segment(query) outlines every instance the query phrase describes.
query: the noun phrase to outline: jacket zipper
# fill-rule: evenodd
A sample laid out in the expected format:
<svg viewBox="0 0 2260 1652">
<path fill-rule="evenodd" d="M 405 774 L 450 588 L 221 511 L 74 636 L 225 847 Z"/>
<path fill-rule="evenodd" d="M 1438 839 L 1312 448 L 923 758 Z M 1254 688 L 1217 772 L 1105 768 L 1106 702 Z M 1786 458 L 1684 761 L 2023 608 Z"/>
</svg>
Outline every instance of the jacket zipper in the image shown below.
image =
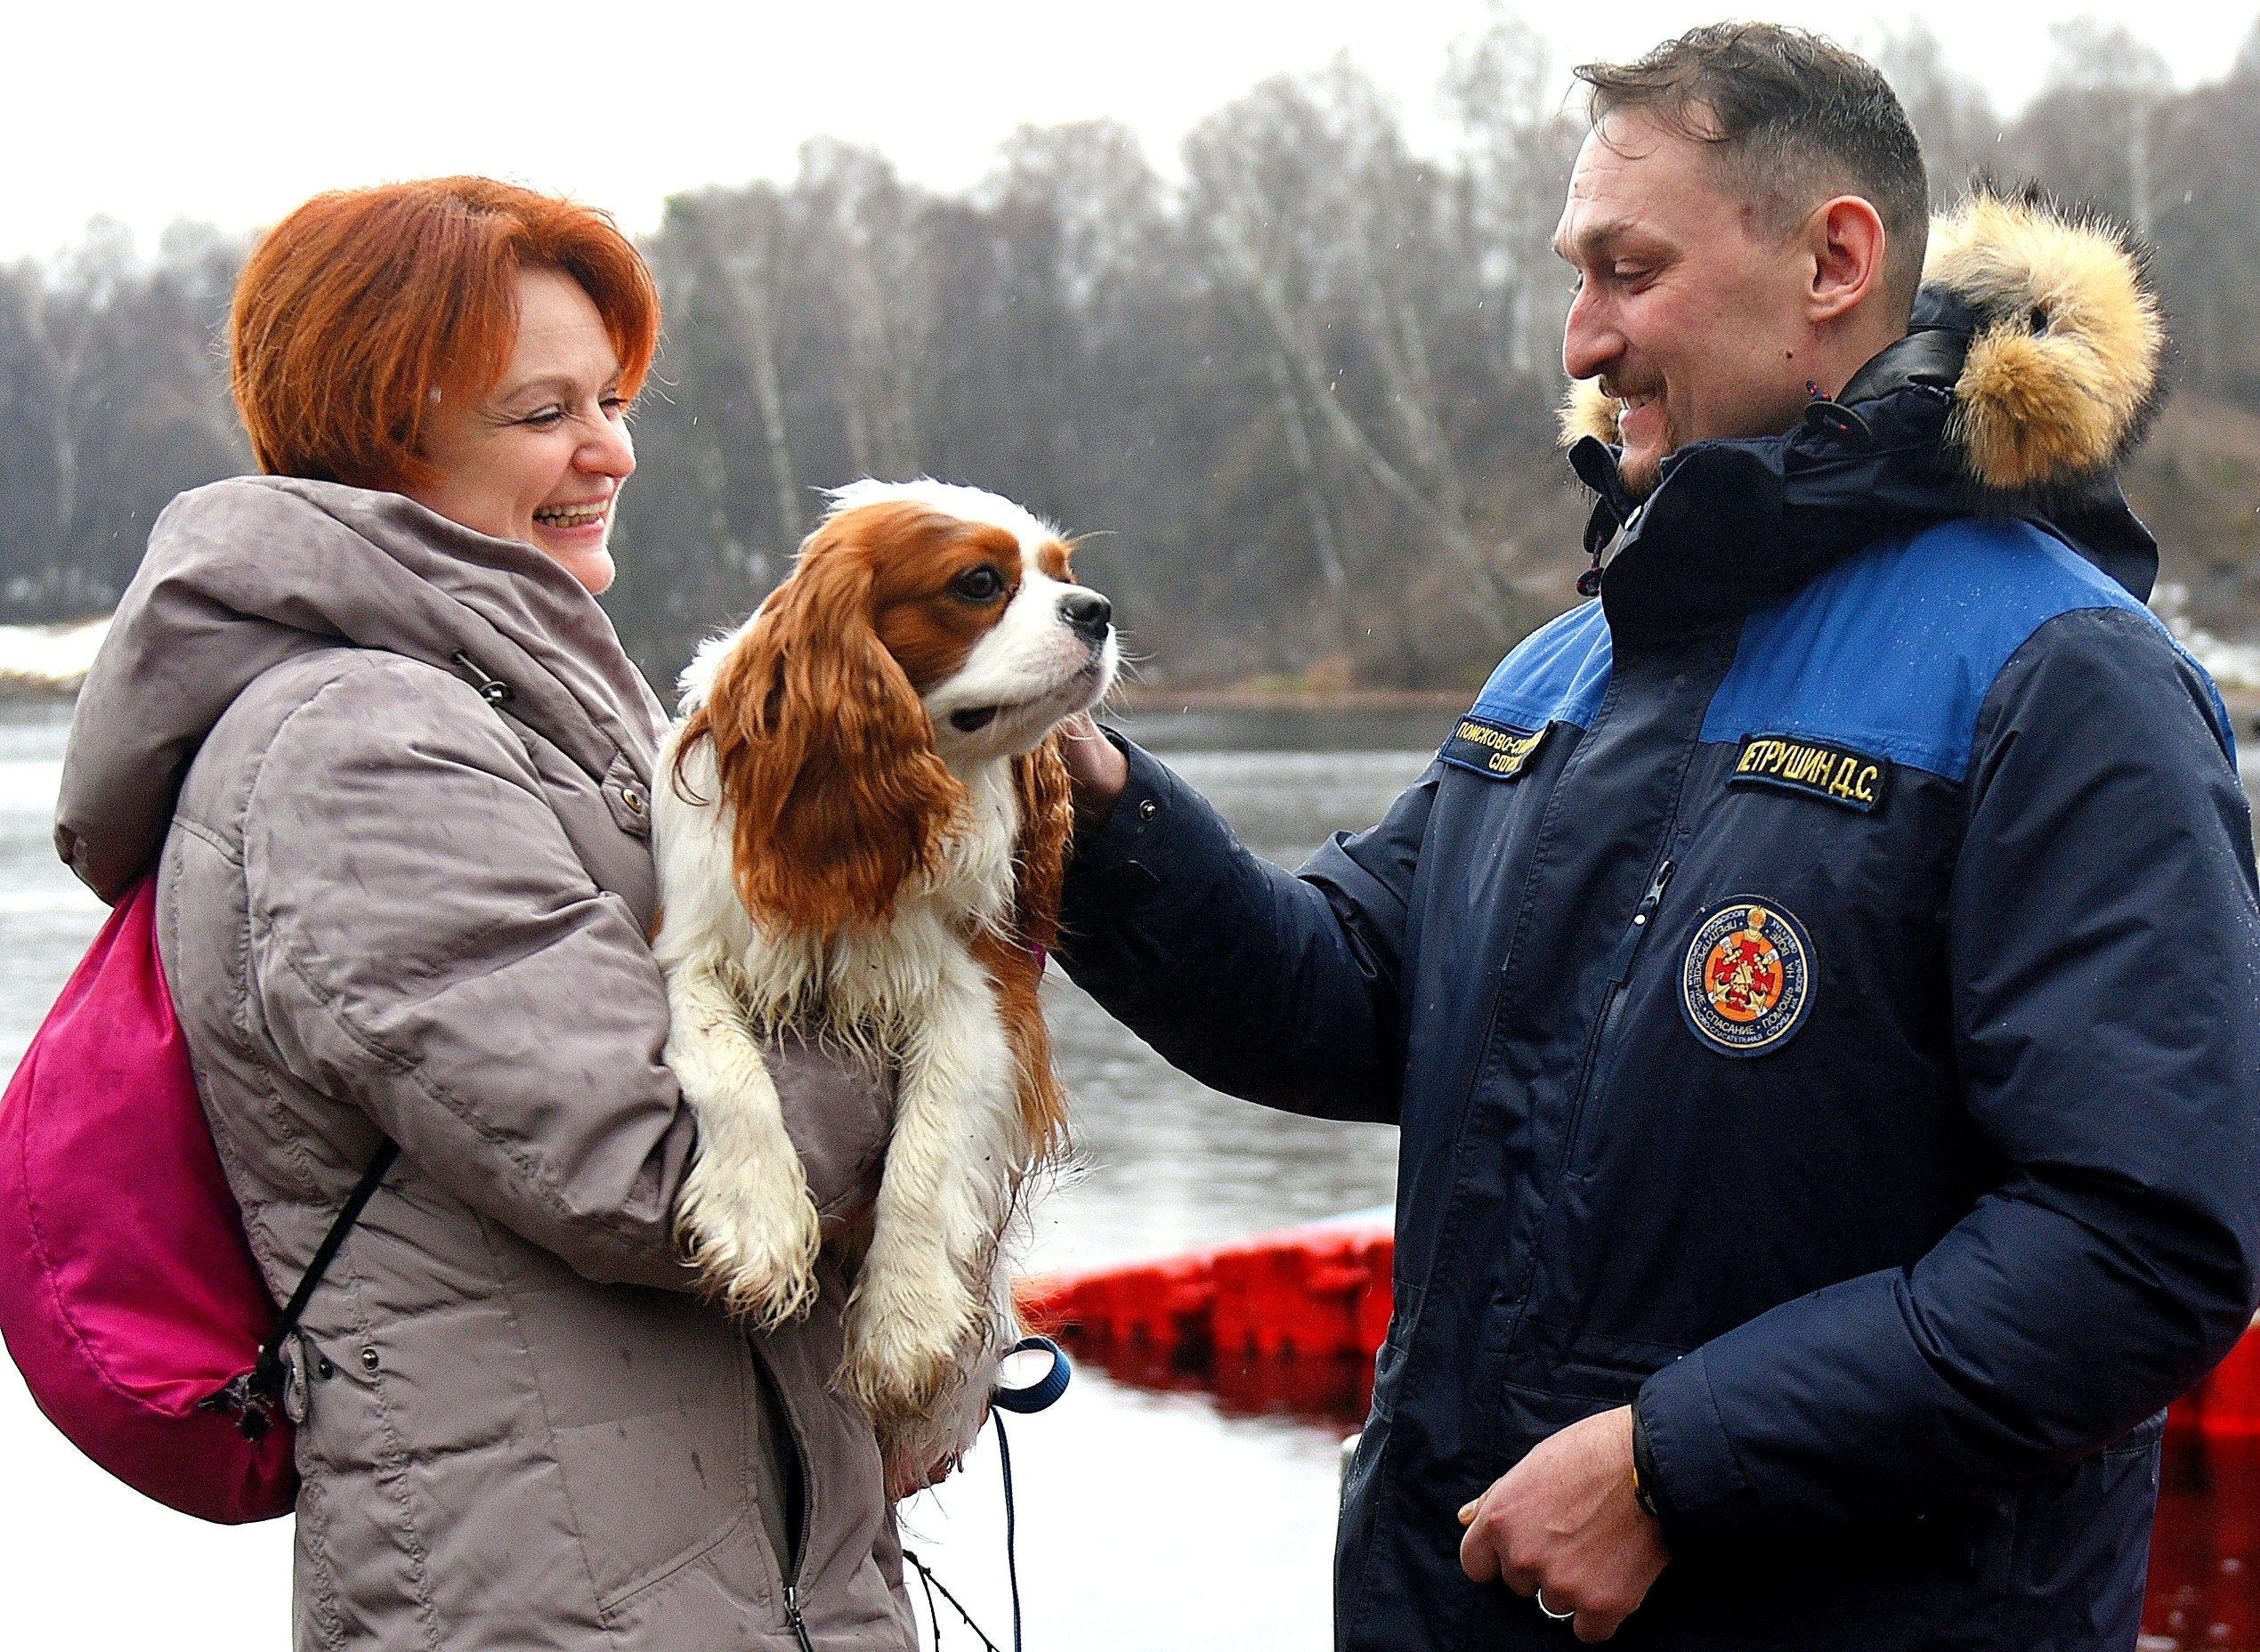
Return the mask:
<svg viewBox="0 0 2260 1652">
<path fill-rule="evenodd" d="M 787 1621 L 798 1640 L 800 1652 L 815 1652 L 800 1604 L 799 1586 L 814 1518 L 814 1494 L 809 1457 L 801 1441 L 798 1425 L 786 1406 L 780 1389 L 779 1409 L 786 1417 L 788 1442 L 800 1462 L 801 1517 L 798 1531 L 793 1535 L 793 1551 L 790 1559 L 790 1575 L 784 1583 L 783 1593 Z"/>
<path fill-rule="evenodd" d="M 1601 1008 L 1582 1062 L 1564 1145 L 1561 1172 L 1566 1175 L 1574 1158 L 1584 1113 L 1600 1056 L 1620 1008 L 1624 994 L 1639 948 L 1650 926 L 1677 866 L 1668 857 L 1660 862 L 1613 955 Z"/>
<path fill-rule="evenodd" d="M 814 1515 L 814 1492 L 808 1454 L 801 1440 L 798 1425 L 785 1399 L 782 1384 L 776 1381 L 763 1355 L 749 1336 L 747 1348 L 756 1365 L 757 1375 L 774 1402 L 774 1413 L 783 1423 L 784 1446 L 792 1452 L 798 1466 L 801 1508 L 798 1527 L 787 1535 L 791 1552 L 786 1557 L 782 1589 L 787 1626 L 793 1632 L 801 1652 L 815 1652 L 800 1601 L 799 1587 Z"/>
</svg>

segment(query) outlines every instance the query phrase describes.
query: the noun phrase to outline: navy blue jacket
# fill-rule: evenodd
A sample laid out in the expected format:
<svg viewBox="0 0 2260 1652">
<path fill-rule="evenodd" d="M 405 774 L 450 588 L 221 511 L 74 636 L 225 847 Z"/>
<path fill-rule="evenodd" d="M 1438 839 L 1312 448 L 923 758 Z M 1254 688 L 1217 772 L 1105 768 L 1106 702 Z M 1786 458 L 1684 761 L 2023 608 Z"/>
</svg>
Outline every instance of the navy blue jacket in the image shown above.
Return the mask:
<svg viewBox="0 0 2260 1652">
<path fill-rule="evenodd" d="M 1972 517 L 1942 429 L 1964 336 L 1950 312 L 1883 356 L 1800 433 L 1684 449 L 1636 514 L 1598 443 L 1576 456 L 1616 534 L 1600 597 L 1540 630 L 1506 659 L 1427 772 L 1372 831 L 1335 840 L 1292 876 L 1249 854 L 1198 796 L 1134 748 L 1129 792 L 1081 849 L 1067 890 L 1073 976 L 1175 1065 L 1221 1089 L 1284 1108 L 1402 1125 L 1394 1316 L 1349 1487 L 1337 1562 L 1338 1644 L 1361 1651 L 1571 1645 L 1527 1600 L 1461 1574 L 1455 1512 L 1551 1432 L 1594 1412 L 1636 1401 L 1674 1559 L 1616 1641 L 1625 1648 L 2131 1648 L 2139 1617 L 2164 1407 L 2235 1343 L 2260 1289 L 2260 935 L 2249 820 L 2226 716 L 2208 680 L 2144 607 L 2156 548 L 2106 481 L 2015 516 Z"/>
</svg>

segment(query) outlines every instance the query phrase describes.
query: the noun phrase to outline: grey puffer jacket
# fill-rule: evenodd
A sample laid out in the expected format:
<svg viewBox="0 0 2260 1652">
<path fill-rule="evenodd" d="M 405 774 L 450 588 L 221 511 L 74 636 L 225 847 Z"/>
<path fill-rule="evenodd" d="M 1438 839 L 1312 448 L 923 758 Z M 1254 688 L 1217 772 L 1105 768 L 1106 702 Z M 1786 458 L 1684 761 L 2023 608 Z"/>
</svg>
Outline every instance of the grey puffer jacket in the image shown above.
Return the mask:
<svg viewBox="0 0 2260 1652">
<path fill-rule="evenodd" d="M 538 550 L 469 532 L 399 497 L 298 480 L 234 479 L 182 496 L 164 514 L 77 710 L 59 809 L 58 846 L 96 892 L 112 897 L 160 850 L 159 941 L 217 1145 L 271 1289 L 286 1298 L 383 1135 L 402 1151 L 307 1312 L 288 1400 L 300 1421 L 296 1634 L 299 1648 L 798 1648 L 794 1607 L 817 1648 L 906 1648 L 913 1637 L 895 1534 L 870 1426 L 826 1387 L 840 1350 L 838 1279 L 811 1318 L 753 1341 L 693 1296 L 672 1241 L 672 1210 L 694 1128 L 661 1057 L 667 1003 L 644 939 L 655 915 L 647 788 L 663 715 L 592 598 Z M 833 1215 L 868 1199 L 884 1140 L 885 1095 L 810 1055 L 780 1056 L 780 1089 Z M 787 1508 L 787 1462 L 806 1468 Z"/>
</svg>

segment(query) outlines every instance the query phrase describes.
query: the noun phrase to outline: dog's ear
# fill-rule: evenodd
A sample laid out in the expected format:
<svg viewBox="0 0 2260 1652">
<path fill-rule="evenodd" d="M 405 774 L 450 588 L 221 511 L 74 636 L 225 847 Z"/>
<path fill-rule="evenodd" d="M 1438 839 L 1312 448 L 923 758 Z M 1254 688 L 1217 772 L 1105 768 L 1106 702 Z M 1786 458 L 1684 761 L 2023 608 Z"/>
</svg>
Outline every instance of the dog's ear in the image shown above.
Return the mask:
<svg viewBox="0 0 2260 1652">
<path fill-rule="evenodd" d="M 1049 952 L 1057 943 L 1065 870 L 1074 826 L 1069 772 L 1062 753 L 1063 734 L 1056 728 L 1037 749 L 1013 760 L 1013 779 L 1021 822 L 1015 850 L 1017 927 L 1023 943 Z"/>
<path fill-rule="evenodd" d="M 1057 1161 L 1067 1146 L 1066 1095 L 1056 1071 L 1039 995 L 1044 958 L 1057 944 L 1064 877 L 1074 825 L 1069 775 L 1061 750 L 1063 736 L 1056 729 L 1037 749 L 1013 760 L 1013 779 L 1021 822 L 1015 847 L 1016 885 L 1012 934 L 982 935 L 974 947 L 999 992 L 1000 1008 L 1015 1062 L 1022 1149 L 1027 1166 Z"/>
<path fill-rule="evenodd" d="M 701 733 L 711 740 L 724 796 L 735 813 L 734 852 L 740 891 L 750 911 L 829 938 L 843 929 L 882 922 L 905 881 L 933 870 L 967 794 L 936 752 L 930 720 L 907 676 L 878 637 L 872 620 L 872 561 L 847 522 L 833 522 L 820 529 L 804 546 L 791 579 L 770 595 L 749 633 L 722 665 L 684 743 Z"/>
</svg>

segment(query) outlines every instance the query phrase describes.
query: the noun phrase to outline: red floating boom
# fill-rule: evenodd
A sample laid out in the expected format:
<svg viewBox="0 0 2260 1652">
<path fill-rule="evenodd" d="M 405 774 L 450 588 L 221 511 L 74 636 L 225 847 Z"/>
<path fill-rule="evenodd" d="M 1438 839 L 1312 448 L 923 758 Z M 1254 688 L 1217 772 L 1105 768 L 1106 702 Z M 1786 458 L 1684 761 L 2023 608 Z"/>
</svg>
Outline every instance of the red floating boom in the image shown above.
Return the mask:
<svg viewBox="0 0 2260 1652">
<path fill-rule="evenodd" d="M 1381 1210 L 1276 1232 L 1159 1260 L 1074 1273 L 1024 1276 L 1015 1292 L 1024 1317 L 1036 1325 L 1168 1352 L 1192 1345 L 1264 1355 L 1374 1355 L 1385 1337 L 1390 1311 L 1393 1236 L 1389 1212 Z"/>
<path fill-rule="evenodd" d="M 1278 1231 L 1160 1259 L 1071 1273 L 1027 1275 L 1017 1282 L 1016 1297 L 1024 1318 L 1039 1329 L 1071 1332 L 1121 1346 L 1141 1345 L 1161 1354 L 1204 1348 L 1231 1354 L 1374 1356 L 1386 1336 L 1392 1304 L 1393 1228 L 1385 1208 Z M 2260 1438 L 2260 1328 L 2255 1328 L 2212 1375 L 2171 1409 L 2170 1423 L 2215 1438 Z"/>
<path fill-rule="evenodd" d="M 2194 1428 L 2208 1438 L 2260 1439 L 2260 1319 L 2218 1368 L 2185 1397 L 2175 1404 L 2169 1414 L 2169 1424 L 2175 1428 Z"/>
</svg>

